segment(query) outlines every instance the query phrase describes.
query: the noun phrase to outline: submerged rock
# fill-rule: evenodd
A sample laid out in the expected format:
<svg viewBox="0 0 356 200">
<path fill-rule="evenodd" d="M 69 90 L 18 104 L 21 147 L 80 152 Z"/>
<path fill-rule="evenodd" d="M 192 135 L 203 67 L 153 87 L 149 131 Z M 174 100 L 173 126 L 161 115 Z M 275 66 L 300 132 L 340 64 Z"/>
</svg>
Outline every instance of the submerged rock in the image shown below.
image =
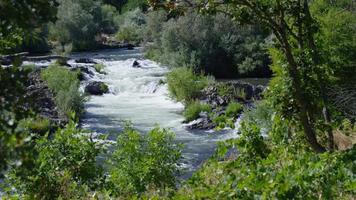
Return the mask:
<svg viewBox="0 0 356 200">
<path fill-rule="evenodd" d="M 80 59 L 76 59 L 75 62 L 78 63 L 95 64 L 96 64 L 98 63 L 93 60 L 94 59 L 88 58 L 78 58 Z"/>
<path fill-rule="evenodd" d="M 105 83 L 98 81 L 92 81 L 94 82 L 90 82 L 85 88 L 85 92 L 91 95 L 102 95 L 109 92 L 109 88 L 108 87 Z"/>
<path fill-rule="evenodd" d="M 140 63 L 136 60 L 135 60 L 132 65 L 132 67 L 137 68 L 141 68 L 142 67 Z"/>
</svg>

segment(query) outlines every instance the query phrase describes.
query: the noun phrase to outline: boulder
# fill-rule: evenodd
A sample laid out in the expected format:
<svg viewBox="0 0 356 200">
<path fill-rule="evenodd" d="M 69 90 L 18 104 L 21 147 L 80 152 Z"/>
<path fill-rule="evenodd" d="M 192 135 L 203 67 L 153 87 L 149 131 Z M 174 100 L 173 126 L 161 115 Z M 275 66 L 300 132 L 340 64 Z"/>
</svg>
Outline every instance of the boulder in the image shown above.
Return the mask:
<svg viewBox="0 0 356 200">
<path fill-rule="evenodd" d="M 129 50 L 133 50 L 135 46 L 131 44 L 127 44 L 127 49 Z"/>
<path fill-rule="evenodd" d="M 141 67 L 140 63 L 136 60 L 135 60 L 132 65 L 132 67 L 136 68 L 140 68 Z"/>
<path fill-rule="evenodd" d="M 215 126 L 211 120 L 207 118 L 198 118 L 198 119 L 191 122 L 186 125 L 187 128 L 192 129 L 208 130 L 216 128 L 215 127 Z"/>
<path fill-rule="evenodd" d="M 96 64 L 98 63 L 93 60 L 94 59 L 86 58 L 78 58 L 80 59 L 76 59 L 75 62 L 78 63 L 95 64 Z"/>
<path fill-rule="evenodd" d="M 207 130 L 215 128 L 215 127 L 214 123 L 210 120 L 209 115 L 207 112 L 202 112 L 200 113 L 199 114 L 199 118 L 195 120 L 192 121 L 185 126 L 189 128 L 190 129 L 194 129 Z"/>
<path fill-rule="evenodd" d="M 94 82 L 90 82 L 85 88 L 85 92 L 91 95 L 102 95 L 109 92 L 109 88 L 108 87 L 105 83 L 98 81 L 92 81 Z"/>
</svg>

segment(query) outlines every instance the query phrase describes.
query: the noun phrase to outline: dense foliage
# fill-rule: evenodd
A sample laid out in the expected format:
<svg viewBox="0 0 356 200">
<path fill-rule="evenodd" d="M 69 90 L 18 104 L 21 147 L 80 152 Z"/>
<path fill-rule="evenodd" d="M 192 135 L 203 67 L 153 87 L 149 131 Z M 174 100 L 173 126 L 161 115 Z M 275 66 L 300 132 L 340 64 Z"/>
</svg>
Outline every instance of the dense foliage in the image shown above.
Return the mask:
<svg viewBox="0 0 356 200">
<path fill-rule="evenodd" d="M 214 16 L 204 16 L 192 11 L 190 11 L 183 16 L 176 19 L 171 19 L 163 23 L 165 19 L 161 12 L 153 13 L 149 14 L 147 20 L 147 33 L 144 40 L 151 43 L 147 48 L 147 55 L 148 57 L 173 67 L 192 66 L 197 71 L 201 71 L 219 78 L 233 78 L 245 73 L 252 72 L 253 76 L 269 76 L 268 66 L 269 62 L 266 49 L 265 40 L 269 33 L 263 30 L 258 25 L 244 26 L 238 25 L 225 15 L 221 14 Z"/>
<path fill-rule="evenodd" d="M 191 68 L 185 67 L 180 67 L 182 68 L 178 68 L 174 69 L 168 73 L 167 78 L 168 88 L 171 95 L 175 100 L 180 101 L 181 101 L 188 103 L 200 96 L 201 90 L 209 84 L 210 79 L 202 74 L 196 74 Z"/>
<path fill-rule="evenodd" d="M 41 74 L 42 79 L 45 80 L 49 88 L 54 92 L 55 96 L 55 101 L 62 115 L 71 116 L 73 112 L 79 116 L 83 111 L 83 104 L 85 100 L 85 96 L 79 91 L 79 87 L 78 72 L 73 72 L 66 68 L 61 66 L 56 65 L 52 65 L 42 71 Z"/>
<path fill-rule="evenodd" d="M 18 162 L 20 159 L 21 155 L 26 154 L 26 153 L 22 147 L 26 146 L 28 142 L 24 139 L 28 136 L 20 130 L 16 129 L 21 119 L 33 116 L 33 114 L 31 111 L 31 99 L 25 97 L 25 85 L 29 71 L 27 70 L 16 67 L 10 67 L 6 68 L 0 67 L 0 139 L 0 177 L 2 174 L 3 170 L 7 168 L 11 163 Z"/>
<path fill-rule="evenodd" d="M 110 160 L 111 165 L 110 174 L 110 191 L 116 196 L 123 196 L 128 197 L 138 195 L 151 190 L 157 191 L 175 187 L 179 167 L 177 164 L 181 157 L 181 146 L 174 143 L 174 134 L 169 130 L 158 128 L 159 127 L 153 129 L 144 136 L 129 126 L 127 126 L 122 134 L 118 137 L 115 151 L 114 151 Z"/>
<path fill-rule="evenodd" d="M 0 53 L 12 52 L 33 29 L 44 38 L 48 36 L 44 23 L 55 18 L 54 13 L 58 5 L 57 20 L 49 25 L 49 34 L 52 44 L 58 46 L 60 52 L 66 52 L 72 48 L 82 50 L 96 46 L 101 33 L 116 33 L 118 39 L 127 42 L 145 42 L 147 56 L 175 67 L 167 76 L 168 89 L 174 99 L 187 105 L 184 115 L 189 120 L 195 119 L 202 111 L 207 112 L 217 128 L 234 127 L 235 119 L 243 112 L 239 138 L 221 142 L 214 157 L 210 159 L 188 180 L 176 188 L 182 147 L 174 142 L 174 135 L 170 130 L 155 128 L 147 133 L 140 133 L 128 125 L 119 135 L 116 142 L 107 149 L 100 136 L 94 139 L 72 122 L 61 128 L 53 127 L 48 120 L 37 117 L 25 90 L 28 73 L 31 67 L 21 69 L 19 60 L 14 58 L 12 67 L 0 67 L 0 174 L 5 183 L 1 187 L 7 199 L 107 199 L 111 198 L 136 199 L 166 198 L 177 199 L 352 199 L 356 196 L 355 107 L 355 73 L 356 23 L 355 5 L 352 1 L 302 0 L 298 1 L 280 0 L 259 0 L 211 1 L 207 4 L 197 1 L 177 1 L 170 3 L 153 0 L 148 1 L 153 8 L 164 7 L 168 12 L 160 10 L 146 14 L 142 0 L 124 1 L 62 0 L 58 1 L 4 1 L 0 3 Z M 212 108 L 208 105 L 197 102 L 203 89 L 211 83 L 211 78 L 202 74 L 224 76 L 266 66 L 270 63 L 267 54 L 271 57 L 271 68 L 274 75 L 262 100 L 246 108 L 235 102 L 230 102 L 222 114 L 211 113 Z M 54 94 L 57 106 L 64 115 L 81 114 L 83 97 L 79 90 L 78 74 L 55 64 L 42 71 L 42 77 Z M 236 95 L 243 96 L 242 92 L 221 84 L 216 88 L 220 96 Z M 96 70 L 101 73 L 104 66 L 96 65 Z"/>
<path fill-rule="evenodd" d="M 87 187 L 95 188 L 98 183 L 101 176 L 101 167 L 97 166 L 96 162 L 96 158 L 102 150 L 97 144 L 84 135 L 85 132 L 75 128 L 76 124 L 70 123 L 63 129 L 58 129 L 53 135 L 54 138 L 49 139 L 45 136 L 36 140 L 33 149 L 33 158 L 29 158 L 32 163 L 29 167 L 21 167 L 10 170 L 7 176 L 10 191 L 12 185 L 16 188 L 15 192 L 22 198 L 35 199 L 55 199 L 59 198 L 66 199 L 74 199 L 82 196 L 86 196 L 88 191 Z"/>
<path fill-rule="evenodd" d="M 198 118 L 200 113 L 203 112 L 210 113 L 212 109 L 210 105 L 209 104 L 205 104 L 201 103 L 198 101 L 194 101 L 190 103 L 186 106 L 186 107 L 183 114 L 185 118 L 185 120 L 189 122 L 190 121 L 194 120 Z"/>
</svg>

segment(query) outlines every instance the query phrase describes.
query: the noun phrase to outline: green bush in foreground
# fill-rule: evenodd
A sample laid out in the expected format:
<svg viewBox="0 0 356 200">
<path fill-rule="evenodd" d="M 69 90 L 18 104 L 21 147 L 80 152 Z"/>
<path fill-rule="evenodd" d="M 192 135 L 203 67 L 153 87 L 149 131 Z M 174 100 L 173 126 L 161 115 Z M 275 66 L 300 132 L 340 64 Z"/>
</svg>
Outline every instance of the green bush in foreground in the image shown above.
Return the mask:
<svg viewBox="0 0 356 200">
<path fill-rule="evenodd" d="M 97 187 L 100 177 L 102 177 L 102 169 L 96 163 L 96 158 L 102 150 L 100 146 L 85 136 L 83 131 L 76 128 L 76 124 L 71 122 L 63 129 L 58 129 L 54 134 L 54 138 L 50 139 L 46 136 L 37 140 L 32 151 L 34 151 L 32 163 L 28 168 L 24 166 L 12 169 L 7 180 L 9 193 L 14 186 L 19 196 L 23 199 L 75 199 L 87 195 L 89 188 L 93 188 Z"/>
<path fill-rule="evenodd" d="M 111 157 L 110 182 L 111 187 L 110 189 L 114 196 L 133 197 L 131 196 L 139 195 L 153 189 L 156 191 L 163 191 L 168 188 L 175 188 L 176 180 L 176 176 L 178 172 L 178 162 L 181 157 L 181 146 L 174 143 L 174 133 L 165 129 L 155 128 L 145 135 L 143 136 L 138 132 L 129 126 L 127 126 L 124 131 L 118 137 L 115 151 Z"/>
<path fill-rule="evenodd" d="M 211 112 L 212 109 L 210 105 L 208 104 L 200 103 L 199 101 L 195 101 L 191 103 L 190 103 L 185 109 L 183 114 L 185 118 L 186 121 L 190 121 L 194 120 L 198 118 L 200 113 L 203 112 Z"/>
<path fill-rule="evenodd" d="M 55 101 L 62 115 L 66 115 L 68 116 L 73 112 L 79 115 L 83 112 L 83 103 L 85 99 L 84 95 L 79 91 L 79 87 L 78 72 L 73 72 L 66 68 L 56 65 L 52 65 L 45 69 L 41 73 L 41 78 L 46 81 L 49 88 L 54 92 L 55 96 Z"/>
<path fill-rule="evenodd" d="M 204 76 L 203 74 L 195 74 L 193 70 L 190 68 L 184 67 L 180 67 L 182 68 L 176 68 L 172 70 L 172 71 L 168 73 L 167 78 L 168 87 L 170 94 L 175 100 L 180 101 L 187 103 L 193 100 L 199 96 L 202 89 L 206 87 L 209 83 L 209 78 Z"/>
<path fill-rule="evenodd" d="M 217 156 L 209 160 L 176 194 L 175 199 L 346 199 L 352 199 L 356 194 L 356 176 L 355 171 L 356 147 L 347 151 L 331 152 L 316 154 L 297 143 L 280 145 L 274 145 L 267 139 L 260 136 L 260 128 L 256 125 L 242 123 L 242 134 L 240 138 L 224 142 L 219 145 Z M 230 148 L 236 148 L 239 153 L 236 158 L 230 157 L 224 157 Z"/>
</svg>

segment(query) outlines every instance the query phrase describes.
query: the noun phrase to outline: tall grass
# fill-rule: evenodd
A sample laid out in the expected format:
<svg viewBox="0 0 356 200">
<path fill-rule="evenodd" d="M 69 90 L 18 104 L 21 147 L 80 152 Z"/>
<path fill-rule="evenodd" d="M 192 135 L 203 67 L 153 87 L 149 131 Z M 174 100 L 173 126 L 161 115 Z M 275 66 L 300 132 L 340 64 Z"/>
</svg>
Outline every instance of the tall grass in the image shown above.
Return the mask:
<svg viewBox="0 0 356 200">
<path fill-rule="evenodd" d="M 70 117 L 73 112 L 78 116 L 83 113 L 83 104 L 85 100 L 85 96 L 79 91 L 79 87 L 78 72 L 74 72 L 64 67 L 57 65 L 53 65 L 41 71 L 41 78 L 46 82 L 48 86 L 55 95 L 55 102 L 59 110 L 61 115 L 65 115 Z"/>
<path fill-rule="evenodd" d="M 194 120 L 198 118 L 200 113 L 203 112 L 211 112 L 212 109 L 210 105 L 208 104 L 200 103 L 199 101 L 195 101 L 191 103 L 186 107 L 186 108 L 183 114 L 186 120 L 186 121 L 190 121 Z"/>
<path fill-rule="evenodd" d="M 171 97 L 173 97 L 175 100 L 180 101 L 184 103 L 188 103 L 195 99 L 199 97 L 201 90 L 207 86 L 208 86 L 209 82 L 210 82 L 209 77 L 207 77 L 202 74 L 196 74 L 191 68 L 183 67 L 181 68 L 176 68 L 171 71 L 167 76 L 168 89 L 170 93 Z"/>
</svg>

